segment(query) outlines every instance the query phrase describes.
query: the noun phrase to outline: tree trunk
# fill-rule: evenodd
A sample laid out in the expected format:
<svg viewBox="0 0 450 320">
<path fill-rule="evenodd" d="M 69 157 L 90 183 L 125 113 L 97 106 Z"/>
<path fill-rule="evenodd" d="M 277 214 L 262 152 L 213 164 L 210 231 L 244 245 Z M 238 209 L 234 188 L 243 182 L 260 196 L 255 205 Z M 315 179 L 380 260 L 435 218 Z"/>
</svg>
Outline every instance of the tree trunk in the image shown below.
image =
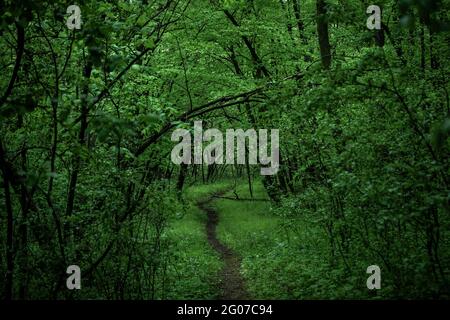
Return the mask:
<svg viewBox="0 0 450 320">
<path fill-rule="evenodd" d="M 331 67 L 331 48 L 329 40 L 329 34 L 327 16 L 327 12 L 325 0 L 316 0 L 316 9 L 317 29 L 319 41 L 320 52 L 322 64 L 323 68 L 327 70 Z"/>
<path fill-rule="evenodd" d="M 180 165 L 180 169 L 177 182 L 176 188 L 178 195 L 179 198 L 181 198 L 183 188 L 186 175 L 188 166 L 186 166 L 188 165 L 183 163 Z"/>
<path fill-rule="evenodd" d="M 22 183 L 20 187 L 20 202 L 22 211 L 22 215 L 21 222 L 19 227 L 20 241 L 20 263 L 19 263 L 21 278 L 19 290 L 19 297 L 21 300 L 26 299 L 26 294 L 28 279 L 28 235 L 28 230 L 27 226 L 30 199 L 29 199 L 27 188 L 25 183 Z M 27 158 L 27 153 L 26 144 L 23 144 L 21 152 L 21 168 L 23 172 L 26 172 Z M 19 113 L 18 118 L 18 128 L 23 128 L 23 115 Z"/>
<path fill-rule="evenodd" d="M 83 76 L 86 82 L 84 85 L 82 92 L 82 96 L 81 119 L 80 129 L 78 139 L 79 147 L 81 148 L 85 145 L 86 137 L 86 132 L 88 124 L 87 119 L 89 110 L 88 109 L 88 99 L 87 99 L 89 92 L 88 82 L 87 82 L 90 77 L 92 70 L 92 62 L 88 62 L 83 71 Z M 81 163 L 81 155 L 79 151 L 73 159 L 73 170 L 70 177 L 69 183 L 69 187 L 67 201 L 66 211 L 65 213 L 67 217 L 71 215 L 73 211 L 74 200 L 77 181 L 80 169 Z"/>
<path fill-rule="evenodd" d="M 306 44 L 306 38 L 304 32 L 304 24 L 302 18 L 301 20 L 301 15 L 300 8 L 299 4 L 297 0 L 294 0 L 292 1 L 294 13 L 297 24 L 298 31 L 299 33 L 299 37 L 301 41 L 302 44 Z"/>
<path fill-rule="evenodd" d="M 13 279 L 14 265 L 13 242 L 13 213 L 11 197 L 10 190 L 10 178 L 11 174 L 8 169 L 6 162 L 5 153 L 3 147 L 3 143 L 4 142 L 0 141 L 0 168 L 2 172 L 3 178 L 4 193 L 5 197 L 6 215 L 7 226 L 6 245 L 6 262 L 7 266 L 5 284 L 5 291 L 4 296 L 5 300 L 11 300 L 13 296 Z"/>
</svg>

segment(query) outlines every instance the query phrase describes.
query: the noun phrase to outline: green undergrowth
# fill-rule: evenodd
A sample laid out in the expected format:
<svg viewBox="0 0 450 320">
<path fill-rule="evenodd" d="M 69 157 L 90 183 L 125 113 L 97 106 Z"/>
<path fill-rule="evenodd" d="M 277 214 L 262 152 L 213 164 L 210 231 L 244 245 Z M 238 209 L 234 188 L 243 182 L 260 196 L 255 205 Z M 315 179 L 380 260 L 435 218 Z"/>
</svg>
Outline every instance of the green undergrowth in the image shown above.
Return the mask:
<svg viewBox="0 0 450 320">
<path fill-rule="evenodd" d="M 205 229 L 207 217 L 205 213 L 196 206 L 197 201 L 208 197 L 215 192 L 226 189 L 230 184 L 226 181 L 220 183 L 201 185 L 194 185 L 186 188 L 183 194 L 184 200 L 184 208 L 183 212 L 178 213 L 176 217 L 170 224 L 167 236 L 172 244 L 172 258 L 168 268 L 167 299 L 215 299 L 219 293 L 218 285 L 220 280 L 217 275 L 222 266 L 222 263 L 218 254 L 212 249 L 207 240 Z"/>
<path fill-rule="evenodd" d="M 366 274 L 362 264 L 361 269 L 350 273 L 338 268 L 333 268 L 333 263 L 329 259 L 329 249 L 323 233 L 318 224 L 305 218 L 295 221 L 295 233 L 292 226 L 287 227 L 283 219 L 277 215 L 277 210 L 273 209 L 270 202 L 220 199 L 214 202 L 219 212 L 218 236 L 221 241 L 233 249 L 242 258 L 241 271 L 246 283 L 247 289 L 253 299 L 361 299 L 378 298 L 366 289 Z M 253 194 L 255 199 L 268 198 L 261 183 L 255 183 Z M 247 184 L 242 184 L 237 186 L 235 191 L 239 198 L 250 198 Z M 231 197 L 236 197 L 232 190 L 224 196 Z"/>
<path fill-rule="evenodd" d="M 196 185 L 186 188 L 184 195 L 184 212 L 178 214 L 175 220 L 171 221 L 167 236 L 172 244 L 172 258 L 168 272 L 167 299 L 215 299 L 219 293 L 219 280 L 218 273 L 223 265 L 217 252 L 211 248 L 207 240 L 205 227 L 207 220 L 206 214 L 195 205 L 199 200 L 206 199 L 216 192 L 230 190 L 223 196 L 235 199 L 237 194 L 240 200 L 220 198 L 210 203 L 218 210 L 219 218 L 217 233 L 220 241 L 231 248 L 242 258 L 241 273 L 245 280 L 245 284 L 251 298 L 260 299 L 370 299 L 383 297 L 367 290 L 365 267 L 368 261 L 361 261 L 359 270 L 346 270 L 337 268 L 329 256 L 329 244 L 320 225 L 308 216 L 301 216 L 294 221 L 288 221 L 278 214 L 286 208 L 284 203 L 282 209 L 274 207 L 269 201 L 259 201 L 268 198 L 261 182 L 255 182 L 253 188 L 254 201 L 244 200 L 251 198 L 246 182 L 240 182 L 234 189 L 229 181 L 203 185 Z"/>
</svg>

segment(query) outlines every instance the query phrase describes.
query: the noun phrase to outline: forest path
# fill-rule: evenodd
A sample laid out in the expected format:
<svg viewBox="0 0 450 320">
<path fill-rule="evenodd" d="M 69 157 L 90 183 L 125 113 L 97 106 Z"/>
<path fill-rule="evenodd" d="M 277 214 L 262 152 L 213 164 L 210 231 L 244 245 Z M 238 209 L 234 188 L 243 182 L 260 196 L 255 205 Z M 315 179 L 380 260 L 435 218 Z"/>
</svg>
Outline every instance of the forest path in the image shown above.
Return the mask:
<svg viewBox="0 0 450 320">
<path fill-rule="evenodd" d="M 224 262 L 224 266 L 220 273 L 221 279 L 220 287 L 221 291 L 221 295 L 218 299 L 227 300 L 239 300 L 250 299 L 245 287 L 244 281 L 239 271 L 241 263 L 241 259 L 228 247 L 220 242 L 217 237 L 216 228 L 219 221 L 218 211 L 210 204 L 214 200 L 214 196 L 219 196 L 227 193 L 225 192 L 216 193 L 207 199 L 197 203 L 198 207 L 207 214 L 207 221 L 206 228 L 208 243 L 220 254 L 221 258 Z"/>
</svg>

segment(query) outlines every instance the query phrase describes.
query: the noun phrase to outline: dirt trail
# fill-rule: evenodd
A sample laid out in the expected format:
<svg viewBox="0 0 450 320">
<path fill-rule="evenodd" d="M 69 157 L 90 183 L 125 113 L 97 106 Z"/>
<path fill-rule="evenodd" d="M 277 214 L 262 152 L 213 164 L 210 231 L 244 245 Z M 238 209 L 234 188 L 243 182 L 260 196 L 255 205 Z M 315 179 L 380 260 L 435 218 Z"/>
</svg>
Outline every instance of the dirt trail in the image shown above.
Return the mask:
<svg viewBox="0 0 450 320">
<path fill-rule="evenodd" d="M 221 281 L 220 288 L 222 293 L 219 299 L 226 300 L 238 300 L 249 299 L 249 296 L 245 288 L 244 281 L 239 271 L 241 263 L 240 258 L 229 248 L 220 242 L 217 238 L 216 229 L 219 219 L 217 211 L 212 207 L 211 203 L 214 199 L 214 196 L 219 196 L 224 194 L 226 192 L 222 192 L 214 195 L 206 200 L 198 202 L 198 207 L 207 213 L 207 221 L 206 228 L 208 241 L 211 245 L 220 255 L 225 264 L 221 272 Z"/>
</svg>

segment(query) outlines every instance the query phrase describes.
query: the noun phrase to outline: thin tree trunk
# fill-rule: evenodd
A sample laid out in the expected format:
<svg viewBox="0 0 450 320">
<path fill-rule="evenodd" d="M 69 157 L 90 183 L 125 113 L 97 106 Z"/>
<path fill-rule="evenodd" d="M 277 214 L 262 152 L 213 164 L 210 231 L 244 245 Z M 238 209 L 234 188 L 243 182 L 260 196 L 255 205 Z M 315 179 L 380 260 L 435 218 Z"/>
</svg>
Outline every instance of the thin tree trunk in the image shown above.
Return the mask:
<svg viewBox="0 0 450 320">
<path fill-rule="evenodd" d="M 6 233 L 6 261 L 7 267 L 5 281 L 5 295 L 4 293 L 5 300 L 11 300 L 13 297 L 13 275 L 14 271 L 13 232 L 13 213 L 10 189 L 10 173 L 7 167 L 5 152 L 3 148 L 3 141 L 0 139 L 0 170 L 2 171 L 4 188 L 6 212 L 7 228 Z M 12 92 L 17 79 L 24 50 L 25 36 L 24 28 L 16 21 L 17 39 L 16 58 L 12 75 L 5 93 L 0 98 L 0 107 L 5 103 Z"/>
<path fill-rule="evenodd" d="M 301 13 L 299 4 L 297 0 L 294 0 L 292 1 L 294 13 L 297 24 L 298 31 L 299 33 L 299 37 L 301 41 L 302 44 L 306 44 L 306 38 L 304 32 L 304 25 L 303 21 L 301 17 Z"/>
<path fill-rule="evenodd" d="M 178 178 L 176 188 L 179 198 L 181 198 L 183 188 L 186 175 L 188 166 L 188 165 L 183 163 L 180 165 L 180 169 Z"/>
<path fill-rule="evenodd" d="M 89 92 L 88 83 L 92 70 L 92 62 L 88 62 L 83 71 L 83 76 L 86 82 L 83 88 L 82 93 L 82 101 L 83 99 L 81 110 L 81 121 L 79 134 L 78 139 L 79 148 L 85 145 L 86 136 L 88 111 L 88 101 L 87 97 Z M 69 183 L 69 187 L 67 199 L 66 212 L 66 217 L 72 216 L 76 187 L 81 164 L 81 154 L 78 152 L 73 160 L 73 170 L 70 177 Z"/>
<path fill-rule="evenodd" d="M 28 240 L 28 232 L 27 223 L 28 219 L 29 205 L 28 194 L 26 186 L 23 182 L 20 188 L 20 200 L 22 212 L 22 217 L 21 222 L 19 227 L 20 241 L 20 262 L 21 278 L 19 290 L 19 297 L 21 300 L 26 299 L 26 294 L 28 279 L 28 254 L 27 250 Z M 22 171 L 26 172 L 27 158 L 27 152 L 26 145 L 24 144 L 21 151 L 21 165 Z M 23 117 L 20 113 L 18 116 L 18 128 L 23 128 Z"/>
<path fill-rule="evenodd" d="M 12 300 L 13 296 L 13 274 L 14 270 L 13 237 L 13 213 L 11 197 L 10 190 L 10 173 L 7 167 L 5 155 L 5 152 L 3 148 L 3 143 L 0 139 L 0 168 L 2 172 L 4 189 L 6 212 L 7 227 L 6 236 L 6 262 L 7 266 L 5 284 L 5 291 L 4 296 L 5 300 Z"/>
<path fill-rule="evenodd" d="M 326 4 L 325 0 L 316 0 L 316 10 L 317 28 L 322 65 L 324 69 L 329 69 L 331 66 L 331 48 L 329 40 L 329 28 L 327 18 L 327 11 Z"/>
<path fill-rule="evenodd" d="M 246 158 L 245 156 L 246 164 L 245 162 L 246 167 L 246 171 L 247 175 L 248 185 L 250 196 L 252 199 L 253 197 L 253 193 L 251 175 L 251 171 L 249 163 L 249 151 L 247 145 L 244 147 L 246 148 L 245 153 L 246 151 Z"/>
<path fill-rule="evenodd" d="M 286 7 L 284 0 L 280 0 L 280 4 L 283 10 L 284 11 L 286 12 L 286 16 L 287 24 L 286 22 L 287 30 L 291 39 L 293 40 L 292 29 L 292 24 L 290 20 L 291 20 L 291 14 L 289 6 Z"/>
</svg>

